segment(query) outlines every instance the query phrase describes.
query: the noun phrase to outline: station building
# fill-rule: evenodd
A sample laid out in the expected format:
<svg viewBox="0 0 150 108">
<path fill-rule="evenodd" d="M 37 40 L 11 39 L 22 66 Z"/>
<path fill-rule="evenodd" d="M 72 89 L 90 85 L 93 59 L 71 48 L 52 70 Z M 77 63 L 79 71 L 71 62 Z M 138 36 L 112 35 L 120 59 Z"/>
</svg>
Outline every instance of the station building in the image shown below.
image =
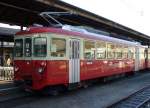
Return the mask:
<svg viewBox="0 0 150 108">
<path fill-rule="evenodd" d="M 19 29 L 15 29 L 9 28 L 0 27 L 0 66 L 11 66 L 13 63 L 13 54 L 14 40 L 14 36 L 17 31 L 19 31 Z M 9 59 L 10 61 L 7 60 Z M 9 62 L 11 63 L 8 63 Z"/>
</svg>

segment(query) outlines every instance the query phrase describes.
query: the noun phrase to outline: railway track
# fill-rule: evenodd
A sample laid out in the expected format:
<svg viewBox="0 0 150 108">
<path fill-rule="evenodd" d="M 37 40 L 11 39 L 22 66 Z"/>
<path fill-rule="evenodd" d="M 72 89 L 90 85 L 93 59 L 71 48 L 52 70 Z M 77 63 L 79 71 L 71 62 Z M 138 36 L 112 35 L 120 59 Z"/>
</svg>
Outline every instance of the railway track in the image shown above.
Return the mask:
<svg viewBox="0 0 150 108">
<path fill-rule="evenodd" d="M 150 85 L 148 86 L 147 86 L 138 91 L 134 93 L 129 96 L 128 96 L 125 98 L 107 107 L 108 108 L 150 108 Z"/>
<path fill-rule="evenodd" d="M 138 74 L 134 76 L 136 77 L 131 77 L 123 79 L 115 80 L 113 83 L 112 80 L 110 84 L 105 83 L 101 85 L 103 86 L 104 85 L 108 86 L 104 89 L 105 88 L 101 87 L 102 93 L 103 94 L 96 93 L 95 95 L 95 92 L 99 92 L 100 89 L 96 89 L 100 87 L 96 87 L 94 91 L 90 91 L 95 88 L 95 87 L 87 89 L 83 92 L 82 91 L 77 91 L 78 92 L 79 92 L 81 96 L 77 95 L 79 94 L 75 91 L 71 92 L 67 92 L 67 93 L 56 96 L 55 97 L 51 96 L 45 96 L 33 94 L 23 94 L 27 92 L 19 92 L 17 91 L 14 95 L 14 91 L 12 94 L 12 91 L 10 93 L 6 92 L 5 94 L 5 91 L 9 90 L 14 90 L 18 88 L 13 87 L 5 89 L 1 89 L 0 92 L 0 98 L 4 99 L 1 101 L 0 102 L 0 108 L 19 108 L 19 106 L 26 105 L 24 106 L 29 107 L 28 104 L 33 104 L 40 103 L 41 101 L 41 104 L 38 104 L 42 106 L 42 102 L 44 102 L 44 104 L 48 104 L 47 106 L 49 106 L 50 103 L 53 106 L 51 106 L 52 108 L 58 106 L 56 105 L 59 101 L 60 103 L 60 105 L 58 105 L 59 107 L 66 108 L 64 104 L 62 103 L 67 103 L 63 100 L 73 101 L 74 103 L 74 99 L 78 99 L 76 101 L 80 100 L 80 97 L 83 102 L 82 101 L 78 102 L 80 103 L 80 102 L 85 104 L 84 102 L 91 103 L 89 102 L 93 102 L 93 99 L 86 99 L 86 95 L 88 97 L 89 97 L 89 93 L 93 92 L 94 93 L 90 96 L 92 97 L 93 95 L 96 97 L 93 97 L 97 100 L 96 98 L 102 98 L 96 103 L 99 105 L 99 108 L 105 107 L 116 100 L 118 100 L 113 97 L 115 96 L 111 97 L 112 94 L 112 90 L 107 91 L 109 95 L 106 96 L 104 91 L 105 91 L 105 89 L 109 89 L 111 86 L 111 88 L 117 84 L 117 89 L 115 87 L 115 92 L 113 92 L 114 93 L 118 90 L 120 90 L 120 88 L 119 86 L 123 87 L 122 89 L 124 89 L 124 87 L 122 86 L 120 85 L 125 84 L 124 86 L 126 86 L 126 82 L 129 86 L 130 84 L 132 85 L 128 87 L 130 88 L 132 86 L 136 84 L 132 82 L 136 82 L 138 86 L 138 89 L 136 86 L 132 92 L 133 93 L 133 91 L 138 90 L 136 93 L 138 93 L 139 91 L 140 86 L 147 86 L 140 90 L 149 89 L 149 95 L 150 93 L 150 85 L 148 86 L 150 80 L 149 79 L 150 74 L 141 73 L 143 74 Z M 142 104 L 142 108 L 150 108 L 148 106 L 150 102 L 148 100 L 146 101 L 145 102 L 143 106 Z M 108 97 L 109 99 L 108 98 L 107 104 L 103 103 L 99 103 L 99 101 L 103 100 L 105 96 Z M 136 107 L 122 107 L 111 106 L 107 108 L 136 108 Z M 86 105 L 87 108 L 98 108 L 98 107 L 90 106 L 90 104 Z M 6 97 L 10 95 L 12 95 L 11 98 L 6 98 Z M 137 82 L 141 80 L 143 83 L 141 84 Z M 102 97 L 97 96 L 98 94 L 102 96 Z M 70 104 L 70 108 L 71 107 L 74 105 Z M 132 94 L 131 93 L 131 90 L 130 93 L 126 93 L 128 94 Z M 111 101 L 109 101 L 110 97 L 111 99 L 112 97 Z M 117 83 L 117 82 L 121 82 L 122 83 Z M 87 93 L 84 94 L 84 92 L 87 92 Z M 112 85 L 112 86 L 109 85 L 113 84 Z M 120 93 L 118 92 L 117 92 L 118 94 Z M 121 95 L 123 93 L 122 91 Z M 46 100 L 47 102 L 47 103 L 45 102 Z M 32 105 L 30 107 L 32 108 Z M 47 107 L 45 107 L 45 108 L 49 108 Z M 137 108 L 140 108 L 138 106 Z M 83 105 L 82 103 L 81 106 Z M 34 107 L 37 105 L 33 106 Z M 135 93 L 134 94 L 131 95 L 134 95 Z M 104 97 L 103 96 L 104 93 Z M 73 99 L 72 97 L 73 95 Z M 128 97 L 130 97 L 129 95 Z M 2 98 L 3 96 L 4 98 Z M 84 96 L 85 98 L 83 98 Z M 83 94 L 83 97 L 82 95 Z"/>
</svg>

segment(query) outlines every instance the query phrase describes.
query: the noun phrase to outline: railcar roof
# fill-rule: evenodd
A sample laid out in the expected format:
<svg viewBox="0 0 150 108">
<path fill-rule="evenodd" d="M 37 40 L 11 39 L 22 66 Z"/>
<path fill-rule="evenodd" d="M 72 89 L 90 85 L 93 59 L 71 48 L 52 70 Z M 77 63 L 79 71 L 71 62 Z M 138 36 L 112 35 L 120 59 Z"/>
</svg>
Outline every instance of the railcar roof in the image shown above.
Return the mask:
<svg viewBox="0 0 150 108">
<path fill-rule="evenodd" d="M 75 36 L 83 38 L 98 40 L 106 41 L 114 43 L 122 44 L 130 46 L 142 46 L 140 43 L 128 41 L 116 38 L 103 35 L 99 34 L 91 33 L 83 33 L 66 30 L 60 28 L 46 27 L 31 27 L 26 30 L 22 31 L 21 31 L 15 34 L 19 36 L 20 35 L 32 34 L 43 33 L 53 33 L 66 35 L 71 36 Z"/>
</svg>

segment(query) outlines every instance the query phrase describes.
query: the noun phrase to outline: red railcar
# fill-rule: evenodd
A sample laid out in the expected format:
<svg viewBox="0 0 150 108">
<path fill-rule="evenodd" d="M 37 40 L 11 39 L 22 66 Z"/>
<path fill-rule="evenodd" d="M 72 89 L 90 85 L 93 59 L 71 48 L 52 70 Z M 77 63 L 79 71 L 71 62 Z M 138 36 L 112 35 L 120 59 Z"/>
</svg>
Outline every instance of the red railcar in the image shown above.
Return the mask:
<svg viewBox="0 0 150 108">
<path fill-rule="evenodd" d="M 67 87 L 72 84 L 81 85 L 82 82 L 93 79 L 126 73 L 129 73 L 150 67 L 150 64 L 147 59 L 149 54 L 145 52 L 146 47 L 141 45 L 138 43 L 119 39 L 107 36 L 101 34 L 91 33 L 84 29 L 77 29 L 71 26 L 66 26 L 62 28 L 38 27 L 32 27 L 25 31 L 18 32 L 15 37 L 15 55 L 14 59 L 15 69 L 14 67 L 15 73 L 15 79 L 14 77 L 15 82 L 23 82 L 29 87 L 34 90 L 41 90 L 47 87 L 55 86 L 59 85 Z"/>
</svg>

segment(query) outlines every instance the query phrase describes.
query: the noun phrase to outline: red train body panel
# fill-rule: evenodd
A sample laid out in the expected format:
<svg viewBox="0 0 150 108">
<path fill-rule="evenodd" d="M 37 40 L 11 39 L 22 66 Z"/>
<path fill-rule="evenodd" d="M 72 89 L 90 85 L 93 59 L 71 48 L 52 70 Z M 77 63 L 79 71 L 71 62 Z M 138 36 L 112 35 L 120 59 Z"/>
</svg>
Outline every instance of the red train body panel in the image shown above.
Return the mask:
<svg viewBox="0 0 150 108">
<path fill-rule="evenodd" d="M 17 65 L 20 70 L 17 70 L 19 71 L 15 73 L 15 80 L 28 80 L 28 79 L 33 81 L 32 84 L 33 89 L 41 89 L 48 85 L 52 85 L 50 86 L 57 85 L 65 84 L 67 85 L 69 81 L 69 72 L 68 61 L 39 61 L 32 61 L 32 63 L 30 62 L 31 63 L 27 65 L 27 62 L 29 61 L 25 61 L 19 60 L 21 61 L 15 61 L 15 65 Z M 117 74 L 134 71 L 134 62 L 132 59 L 130 62 L 127 60 L 119 60 L 113 61 L 115 60 L 107 61 L 106 63 L 106 60 L 99 61 L 97 60 L 92 62 L 92 64 L 86 64 L 90 61 L 86 61 L 82 60 L 80 62 L 81 71 L 80 72 L 80 79 L 81 81 L 88 80 L 101 77 L 114 75 Z M 37 70 L 41 65 L 43 62 L 47 63 L 46 64 L 43 74 L 38 73 Z M 33 66 L 31 69 L 30 64 L 34 65 Z"/>
</svg>

